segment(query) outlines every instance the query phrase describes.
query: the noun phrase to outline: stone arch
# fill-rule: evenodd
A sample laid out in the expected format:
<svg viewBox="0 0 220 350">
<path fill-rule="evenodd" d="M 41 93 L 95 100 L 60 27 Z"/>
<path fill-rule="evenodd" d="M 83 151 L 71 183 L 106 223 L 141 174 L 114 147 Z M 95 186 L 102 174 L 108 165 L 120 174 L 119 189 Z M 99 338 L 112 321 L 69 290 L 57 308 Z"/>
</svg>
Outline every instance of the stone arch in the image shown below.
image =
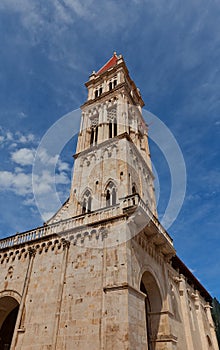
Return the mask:
<svg viewBox="0 0 220 350">
<path fill-rule="evenodd" d="M 10 349 L 10 347 L 14 331 L 17 318 L 21 297 L 17 292 L 10 290 L 11 291 L 6 291 L 0 292 L 0 345 L 0 349 Z"/>
<path fill-rule="evenodd" d="M 90 163 L 93 163 L 91 162 L 96 161 L 96 156 L 95 152 L 94 152 L 90 154 L 89 159 Z"/>
<path fill-rule="evenodd" d="M 111 152 L 107 146 L 102 152 L 102 157 L 103 159 L 108 158 L 111 156 Z"/>
<path fill-rule="evenodd" d="M 132 186 L 132 194 L 137 194 L 138 190 L 137 192 L 137 186 L 133 181 Z"/>
<path fill-rule="evenodd" d="M 118 151 L 118 146 L 115 144 L 113 144 L 110 148 L 111 153 L 116 155 L 116 154 Z"/>
<path fill-rule="evenodd" d="M 82 214 L 88 213 L 92 211 L 92 193 L 91 189 L 87 187 L 83 192 L 82 195 L 81 200 L 82 210 Z"/>
<path fill-rule="evenodd" d="M 140 284 L 140 291 L 145 294 L 145 306 L 144 310 L 145 314 L 145 323 L 148 346 L 148 350 L 156 350 L 156 340 L 157 340 L 160 327 L 161 319 L 161 315 L 163 304 L 162 291 L 155 275 L 152 271 L 145 270 L 141 277 Z"/>
<path fill-rule="evenodd" d="M 114 180 L 110 179 L 106 182 L 108 183 L 105 185 L 104 197 L 105 195 L 106 205 L 107 207 L 113 205 L 115 205 L 117 200 L 117 187 Z"/>
</svg>

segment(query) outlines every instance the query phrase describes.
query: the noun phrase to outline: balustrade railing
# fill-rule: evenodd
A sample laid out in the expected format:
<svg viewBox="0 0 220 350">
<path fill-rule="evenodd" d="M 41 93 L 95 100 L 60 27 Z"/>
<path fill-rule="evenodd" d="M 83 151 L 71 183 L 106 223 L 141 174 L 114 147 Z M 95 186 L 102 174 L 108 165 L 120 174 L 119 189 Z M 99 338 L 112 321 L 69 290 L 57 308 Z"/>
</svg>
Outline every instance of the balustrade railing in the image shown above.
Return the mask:
<svg viewBox="0 0 220 350">
<path fill-rule="evenodd" d="M 70 218 L 49 225 L 45 225 L 22 233 L 17 233 L 17 234 L 0 240 L 0 249 L 11 247 L 24 243 L 36 240 L 40 238 L 54 234 L 60 234 L 78 227 L 85 226 L 89 224 L 96 223 L 103 220 L 117 216 L 123 213 L 126 208 L 135 207 L 141 207 L 146 214 L 155 225 L 158 229 L 161 234 L 165 236 L 168 241 L 172 244 L 172 240 L 169 235 L 161 225 L 157 219 L 152 213 L 149 208 L 140 198 L 138 194 L 134 194 L 120 199 L 118 204 L 109 207 L 103 208 L 93 212 Z"/>
</svg>

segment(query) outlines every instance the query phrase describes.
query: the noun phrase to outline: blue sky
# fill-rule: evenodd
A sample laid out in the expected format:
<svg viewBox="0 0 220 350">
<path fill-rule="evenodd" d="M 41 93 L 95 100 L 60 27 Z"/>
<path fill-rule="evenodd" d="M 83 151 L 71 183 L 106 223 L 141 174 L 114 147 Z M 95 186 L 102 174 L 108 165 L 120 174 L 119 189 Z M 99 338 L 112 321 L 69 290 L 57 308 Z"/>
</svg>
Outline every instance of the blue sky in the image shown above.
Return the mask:
<svg viewBox="0 0 220 350">
<path fill-rule="evenodd" d="M 212 295 L 220 299 L 220 244 L 219 195 L 220 181 L 219 173 L 220 163 L 219 151 L 220 137 L 220 33 L 219 29 L 220 13 L 220 3 L 216 0 L 185 0 L 132 0 L 128 1 L 72 0 L 19 0 L 0 0 L 0 36 L 1 42 L 0 65 L 0 154 L 1 158 L 0 177 L 0 233 L 2 237 L 29 229 L 42 224 L 42 219 L 35 204 L 32 192 L 31 171 L 36 148 L 49 127 L 65 114 L 80 107 L 87 97 L 84 83 L 93 70 L 98 70 L 111 56 L 114 51 L 124 56 L 131 75 L 140 89 L 147 109 L 162 120 L 174 135 L 182 151 L 186 165 L 187 177 L 187 189 L 185 199 L 180 214 L 169 229 L 179 256 L 194 273 Z M 74 142 L 72 139 L 66 146 L 59 158 L 50 159 L 48 153 L 43 155 L 42 161 L 57 164 L 57 186 L 60 197 L 64 201 L 69 191 Z M 161 217 L 166 207 L 169 195 L 170 183 L 170 175 L 166 161 L 156 145 L 151 141 L 152 160 L 159 177 L 160 187 L 160 196 L 158 211 Z M 42 192 L 50 188 L 51 174 L 45 173 L 43 177 L 38 179 Z"/>
</svg>

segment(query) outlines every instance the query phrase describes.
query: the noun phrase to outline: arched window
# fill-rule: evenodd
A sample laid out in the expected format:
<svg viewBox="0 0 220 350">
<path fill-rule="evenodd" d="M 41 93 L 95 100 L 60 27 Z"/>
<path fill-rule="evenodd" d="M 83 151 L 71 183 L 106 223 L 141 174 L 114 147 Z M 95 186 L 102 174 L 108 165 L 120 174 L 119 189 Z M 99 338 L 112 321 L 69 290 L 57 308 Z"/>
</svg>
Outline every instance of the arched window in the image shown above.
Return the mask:
<svg viewBox="0 0 220 350">
<path fill-rule="evenodd" d="M 117 136 L 117 121 L 115 117 L 114 120 L 114 137 Z"/>
<path fill-rule="evenodd" d="M 116 197 L 116 188 L 115 184 L 111 181 L 110 181 L 107 186 L 106 189 L 105 195 L 106 201 L 106 206 L 108 206 L 115 205 L 116 203 L 117 198 Z"/>
<path fill-rule="evenodd" d="M 109 138 L 112 138 L 112 124 L 110 121 L 109 126 Z"/>
<path fill-rule="evenodd" d="M 115 205 L 116 203 L 116 190 L 114 187 L 112 190 L 112 205 Z"/>
<path fill-rule="evenodd" d="M 117 110 L 116 108 L 113 108 L 109 109 L 107 113 L 107 117 L 109 124 L 109 138 L 111 138 L 117 136 Z"/>
<path fill-rule="evenodd" d="M 132 184 L 132 193 L 133 195 L 137 194 L 137 192 L 135 184 Z M 134 206 L 135 204 L 135 198 L 133 196 L 132 200 Z"/>
<path fill-rule="evenodd" d="M 137 193 L 135 184 L 132 184 L 132 194 L 136 194 Z"/>
<path fill-rule="evenodd" d="M 106 195 L 106 206 L 110 206 L 111 205 L 110 202 L 111 194 L 110 196 L 110 192 L 111 191 L 107 190 Z"/>
<path fill-rule="evenodd" d="M 103 91 L 103 87 L 101 86 L 99 87 L 97 87 L 95 91 L 95 98 L 99 97 L 99 95 L 100 97 Z"/>
<path fill-rule="evenodd" d="M 86 212 L 86 203 L 87 205 L 86 200 L 84 197 L 82 205 L 82 214 L 85 214 Z"/>
<path fill-rule="evenodd" d="M 98 125 L 96 125 L 97 126 L 93 126 L 91 129 L 90 142 L 90 144 L 91 146 L 97 144 L 98 138 Z"/>
<path fill-rule="evenodd" d="M 112 82 L 109 82 L 109 91 L 113 90 L 112 89 Z"/>
<path fill-rule="evenodd" d="M 95 129 L 95 144 L 97 144 L 98 138 L 98 126 L 96 126 Z"/>
<path fill-rule="evenodd" d="M 83 196 L 82 205 L 82 214 L 89 213 L 91 212 L 92 202 L 92 198 L 91 194 L 89 190 L 86 190 L 86 191 Z"/>
<path fill-rule="evenodd" d="M 90 145 L 93 145 L 94 139 L 94 129 L 93 126 L 91 130 L 90 141 Z"/>
</svg>

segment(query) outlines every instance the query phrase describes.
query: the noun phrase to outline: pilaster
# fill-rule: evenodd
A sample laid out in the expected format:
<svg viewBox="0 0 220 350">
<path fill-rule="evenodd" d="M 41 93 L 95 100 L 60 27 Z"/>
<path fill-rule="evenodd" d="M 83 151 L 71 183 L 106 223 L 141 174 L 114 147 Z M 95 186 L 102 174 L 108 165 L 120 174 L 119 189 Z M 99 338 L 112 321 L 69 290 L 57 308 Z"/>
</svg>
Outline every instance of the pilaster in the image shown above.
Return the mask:
<svg viewBox="0 0 220 350">
<path fill-rule="evenodd" d="M 187 349 L 185 350 L 190 350 L 194 349 L 193 341 L 191 331 L 190 320 L 189 311 L 188 300 L 188 296 L 186 282 L 184 275 L 180 275 L 179 286 L 180 300 L 182 315 L 183 319 L 184 329 L 185 332 Z"/>
</svg>

